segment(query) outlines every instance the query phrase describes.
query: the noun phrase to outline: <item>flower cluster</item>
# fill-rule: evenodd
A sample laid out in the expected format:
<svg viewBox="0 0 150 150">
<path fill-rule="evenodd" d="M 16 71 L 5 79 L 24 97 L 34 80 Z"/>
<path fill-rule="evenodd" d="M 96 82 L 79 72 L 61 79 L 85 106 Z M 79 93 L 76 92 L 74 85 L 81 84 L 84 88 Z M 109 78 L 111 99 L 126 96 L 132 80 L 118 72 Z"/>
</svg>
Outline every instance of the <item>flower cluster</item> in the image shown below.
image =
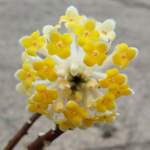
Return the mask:
<svg viewBox="0 0 150 150">
<path fill-rule="evenodd" d="M 110 48 L 111 44 L 117 35 L 114 30 L 115 26 L 114 20 L 110 19 L 107 20 L 102 23 L 95 20 L 95 19 L 84 16 L 80 16 L 76 8 L 71 5 L 66 11 L 65 15 L 60 17 L 59 23 L 54 27 L 49 25 L 44 26 L 42 35 L 41 37 L 39 31 L 35 31 L 29 36 L 24 37 L 19 40 L 25 50 L 22 54 L 22 63 L 23 61 L 22 69 L 18 70 L 15 75 L 20 81 L 16 88 L 20 92 L 27 95 L 27 99 L 28 103 L 27 110 L 33 113 L 37 112 L 44 115 L 55 123 L 60 125 L 61 130 L 66 130 L 70 128 L 76 128 L 85 129 L 93 125 L 94 121 L 101 123 L 107 122 L 111 124 L 118 115 L 115 100 L 116 99 L 122 96 L 127 96 L 133 94 L 133 92 L 129 87 L 127 80 L 127 76 L 119 73 L 118 66 L 120 70 L 128 66 L 130 61 L 136 57 L 138 50 L 133 47 L 128 47 L 128 45 L 124 43 L 117 45 L 111 53 Z M 68 33 L 60 34 L 58 31 L 64 21 Z M 39 53 L 45 56 L 45 60 L 36 54 Z M 114 66 L 110 71 L 106 68 L 111 66 Z"/>
</svg>

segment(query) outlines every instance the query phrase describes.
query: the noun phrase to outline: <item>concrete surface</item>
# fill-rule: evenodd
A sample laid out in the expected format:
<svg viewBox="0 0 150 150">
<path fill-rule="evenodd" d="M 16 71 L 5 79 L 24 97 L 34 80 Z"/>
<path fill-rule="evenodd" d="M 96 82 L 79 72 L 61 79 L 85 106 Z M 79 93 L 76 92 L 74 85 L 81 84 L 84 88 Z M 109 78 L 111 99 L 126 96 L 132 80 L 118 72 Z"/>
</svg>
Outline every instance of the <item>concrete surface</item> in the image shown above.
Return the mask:
<svg viewBox="0 0 150 150">
<path fill-rule="evenodd" d="M 15 86 L 18 82 L 14 78 L 15 71 L 21 68 L 21 54 L 23 50 L 21 46 L 17 43 L 19 38 L 25 35 L 29 35 L 38 29 L 41 31 L 43 26 L 49 24 L 55 25 L 58 21 L 60 16 L 64 15 L 66 8 L 72 4 L 79 9 L 80 14 L 84 14 L 87 16 L 92 16 L 102 22 L 110 17 L 116 20 L 116 32 L 117 36 L 113 43 L 112 48 L 117 44 L 124 42 L 131 46 L 137 47 L 139 50 L 139 54 L 137 58 L 129 64 L 131 65 L 122 71 L 123 73 L 128 74 L 130 87 L 136 92 L 134 96 L 122 98 L 117 101 L 118 107 L 118 111 L 121 115 L 116 119 L 115 123 L 110 125 L 106 124 L 102 125 L 97 124 L 85 131 L 78 130 L 72 131 L 68 131 L 52 143 L 51 147 L 46 149 L 65 150 L 150 150 L 150 1 L 148 0 L 78 0 L 74 1 L 68 0 L 18 0 L 0 0 L 0 149 L 3 149 L 9 139 L 13 137 L 14 135 L 31 114 L 26 112 L 25 108 L 27 104 L 26 97 L 15 90 Z M 21 150 L 36 138 L 39 132 L 44 132 L 48 131 L 52 124 L 52 123 L 42 116 L 34 125 L 32 129 L 29 130 L 29 135 L 24 137 L 14 149 L 15 150 Z"/>
</svg>

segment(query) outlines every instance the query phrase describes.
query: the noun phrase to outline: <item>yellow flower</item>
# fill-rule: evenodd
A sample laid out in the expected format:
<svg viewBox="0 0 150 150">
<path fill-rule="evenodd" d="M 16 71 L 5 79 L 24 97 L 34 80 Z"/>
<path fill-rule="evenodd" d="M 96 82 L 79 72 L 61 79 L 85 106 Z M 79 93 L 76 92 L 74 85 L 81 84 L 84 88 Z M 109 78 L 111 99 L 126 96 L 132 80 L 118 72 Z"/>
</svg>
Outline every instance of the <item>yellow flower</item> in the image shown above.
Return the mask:
<svg viewBox="0 0 150 150">
<path fill-rule="evenodd" d="M 115 39 L 116 35 L 117 34 L 113 31 L 115 27 L 115 22 L 111 19 L 109 19 L 103 22 L 104 23 L 98 22 L 97 21 L 96 28 L 101 34 L 100 39 L 100 41 L 105 41 L 106 42 L 110 39 L 111 42 Z"/>
<path fill-rule="evenodd" d="M 69 129 L 70 128 L 76 129 L 75 128 L 77 127 L 69 120 L 64 120 L 60 122 L 59 125 L 60 129 L 64 131 Z"/>
<path fill-rule="evenodd" d="M 32 82 L 36 82 L 35 81 L 37 77 L 36 72 L 34 70 L 30 69 L 30 64 L 28 63 L 23 63 L 22 68 L 24 69 L 19 70 L 16 75 L 21 81 L 24 81 L 27 88 L 32 88 Z"/>
<path fill-rule="evenodd" d="M 118 49 L 119 49 L 114 55 L 112 58 L 114 65 L 121 67 L 119 68 L 122 69 L 128 66 L 131 59 L 132 60 L 137 54 L 138 50 L 136 48 L 132 48 L 128 47 L 128 45 L 124 43 L 123 43 L 119 45 L 118 43 Z"/>
<path fill-rule="evenodd" d="M 84 51 L 87 53 L 84 58 L 83 60 L 85 64 L 89 67 L 91 67 L 95 65 L 96 64 L 99 66 L 101 66 L 106 59 L 107 57 L 108 56 L 104 54 L 107 52 L 107 45 L 105 43 L 101 43 L 95 44 L 92 42 L 88 42 L 88 44 L 83 47 Z"/>
<path fill-rule="evenodd" d="M 21 40 L 22 45 L 27 49 L 28 56 L 29 55 L 36 57 L 36 50 L 38 50 L 43 47 L 46 43 L 46 41 L 44 37 L 39 35 L 39 30 L 37 30 L 37 31 L 32 33 L 30 37 L 28 36 L 22 39 Z"/>
<path fill-rule="evenodd" d="M 89 116 L 85 118 L 84 117 L 82 121 L 85 126 L 88 127 L 92 126 L 95 120 L 96 121 L 99 119 L 96 117 Z"/>
<path fill-rule="evenodd" d="M 81 15 L 80 17 L 76 8 L 72 6 L 71 6 L 67 9 L 66 14 L 66 16 L 61 16 L 59 21 L 60 25 L 62 22 L 67 22 L 65 24 L 66 28 L 71 29 L 69 30 L 74 30 L 74 29 L 78 23 L 80 21 L 84 21 L 84 19 Z"/>
<path fill-rule="evenodd" d="M 43 80 L 47 79 L 46 78 L 50 81 L 53 82 L 57 79 L 57 75 L 55 69 L 54 69 L 56 62 L 49 57 L 48 57 L 43 61 L 38 61 L 33 63 L 33 67 L 35 71 L 36 70 L 37 71 L 37 75 Z"/>
<path fill-rule="evenodd" d="M 97 107 L 97 112 L 102 112 L 103 113 L 107 111 L 105 110 L 114 110 L 116 106 L 115 105 L 114 100 L 115 96 L 113 94 L 113 92 L 112 94 L 109 90 L 104 96 L 98 99 L 95 103 L 96 109 Z"/>
<path fill-rule="evenodd" d="M 65 59 L 70 56 L 70 50 L 69 46 L 73 41 L 73 39 L 71 39 L 69 34 L 67 33 L 66 33 L 62 35 L 59 33 L 52 33 L 50 37 L 50 42 L 51 43 L 47 44 L 46 49 L 47 47 L 48 52 L 50 55 L 54 55 L 57 54 L 61 59 Z"/>
<path fill-rule="evenodd" d="M 113 123 L 115 119 L 117 116 L 118 115 L 114 112 L 107 112 L 105 113 L 104 113 L 100 115 L 96 115 L 97 118 L 98 116 L 98 122 L 101 123 L 107 122 L 108 123 Z"/>
<path fill-rule="evenodd" d="M 72 32 L 76 35 L 78 35 L 77 42 L 78 45 L 82 47 L 88 43 L 90 41 L 94 42 L 98 42 L 99 40 L 100 33 L 96 30 L 95 29 L 95 24 L 94 20 L 88 20 L 88 22 L 87 20 L 83 26 L 81 25 L 77 25 L 74 32 Z"/>
<path fill-rule="evenodd" d="M 126 78 L 124 75 L 120 74 L 119 73 L 118 69 L 116 68 L 112 68 L 114 69 L 108 70 L 106 71 L 107 77 L 99 81 L 99 86 L 102 88 L 108 88 L 109 85 L 113 83 L 120 85 L 122 85 L 124 82 L 125 84 Z"/>
<path fill-rule="evenodd" d="M 66 106 L 66 109 L 68 110 L 63 111 L 65 118 L 70 119 L 74 122 L 72 123 L 79 124 L 81 122 L 82 118 L 84 118 L 87 114 L 86 109 L 83 107 L 79 108 L 79 106 L 73 101 L 69 101 Z"/>
<path fill-rule="evenodd" d="M 37 85 L 36 88 L 37 93 L 34 94 L 32 99 L 36 102 L 47 104 L 53 104 L 53 100 L 56 100 L 58 97 L 59 96 L 57 90 L 47 90 L 46 86 L 44 85 L 46 84 L 40 84 L 42 85 Z"/>
<path fill-rule="evenodd" d="M 27 99 L 27 100 L 29 104 L 27 107 L 27 110 L 32 113 L 36 113 L 37 112 L 41 114 L 46 114 L 45 110 L 49 109 L 48 108 L 48 104 L 38 103 L 35 102 L 30 100 L 30 98 Z"/>
<path fill-rule="evenodd" d="M 115 99 L 121 97 L 122 96 L 126 96 L 130 95 L 134 93 L 131 89 L 127 88 L 129 87 L 128 83 L 124 83 L 126 84 L 120 86 L 116 85 L 113 85 L 113 84 L 109 86 L 109 91 L 113 93 L 115 95 Z"/>
</svg>

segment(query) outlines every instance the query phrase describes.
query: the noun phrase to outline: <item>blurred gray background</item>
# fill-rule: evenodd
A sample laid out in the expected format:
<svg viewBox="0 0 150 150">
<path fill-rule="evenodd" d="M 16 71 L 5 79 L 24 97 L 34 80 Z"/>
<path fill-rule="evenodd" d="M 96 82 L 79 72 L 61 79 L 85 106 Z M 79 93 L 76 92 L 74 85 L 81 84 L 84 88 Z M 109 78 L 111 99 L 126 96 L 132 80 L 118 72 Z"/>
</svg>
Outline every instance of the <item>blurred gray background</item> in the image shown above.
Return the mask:
<svg viewBox="0 0 150 150">
<path fill-rule="evenodd" d="M 26 112 L 25 108 L 27 104 L 26 96 L 17 92 L 14 88 L 18 82 L 14 79 L 14 73 L 22 67 L 21 54 L 24 50 L 18 43 L 19 38 L 25 35 L 29 35 L 38 29 L 41 31 L 44 25 L 50 24 L 54 26 L 58 22 L 61 15 L 64 15 L 67 7 L 73 4 L 79 11 L 80 15 L 93 16 L 99 21 L 103 22 L 105 20 L 112 17 L 116 22 L 116 29 L 115 29 L 117 36 L 112 45 L 112 51 L 115 45 L 124 42 L 133 47 L 137 47 L 139 50 L 139 56 L 133 61 L 132 61 L 127 69 L 123 69 L 121 72 L 128 75 L 129 85 L 135 91 L 135 95 L 130 97 L 123 97 L 115 101 L 118 103 L 118 111 L 121 115 L 116 120 L 114 124 L 106 124 L 100 125 L 95 122 L 94 126 L 84 131 L 78 129 L 74 131 L 68 131 L 52 143 L 51 147 L 46 149 L 65 150 L 150 150 L 150 1 L 148 0 L 0 0 L 0 149 L 3 149 L 9 139 L 13 137 L 15 133 L 19 130 L 22 125 L 31 115 L 30 113 Z M 24 137 L 14 149 L 17 150 L 22 150 L 37 137 L 39 132 L 46 132 L 51 128 L 52 122 L 43 117 L 41 117 L 33 126 L 29 131 L 29 135 Z"/>
</svg>

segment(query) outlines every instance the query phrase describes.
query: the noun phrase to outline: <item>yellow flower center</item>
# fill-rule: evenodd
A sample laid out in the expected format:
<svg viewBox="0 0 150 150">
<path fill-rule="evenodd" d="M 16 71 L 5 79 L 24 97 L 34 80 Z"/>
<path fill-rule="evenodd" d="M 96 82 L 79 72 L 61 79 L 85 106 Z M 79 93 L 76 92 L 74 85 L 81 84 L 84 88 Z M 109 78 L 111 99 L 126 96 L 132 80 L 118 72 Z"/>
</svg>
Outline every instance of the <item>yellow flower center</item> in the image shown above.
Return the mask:
<svg viewBox="0 0 150 150">
<path fill-rule="evenodd" d="M 102 34 L 107 35 L 107 32 L 108 31 L 104 30 L 100 33 L 104 33 Z"/>
<path fill-rule="evenodd" d="M 40 105 L 38 103 L 36 107 L 39 108 L 40 108 Z"/>
<path fill-rule="evenodd" d="M 37 47 L 37 41 L 35 41 L 32 43 L 34 47 Z"/>
<path fill-rule="evenodd" d="M 108 100 L 104 99 L 102 101 L 103 104 L 106 104 L 106 101 Z"/>
<path fill-rule="evenodd" d="M 121 54 L 121 58 L 124 59 L 126 58 L 126 55 L 125 54 Z"/>
<path fill-rule="evenodd" d="M 92 52 L 92 56 L 95 57 L 97 57 L 99 55 L 98 50 L 97 52 L 96 50 Z"/>
<path fill-rule="evenodd" d="M 89 37 L 89 32 L 87 31 L 85 31 L 83 35 L 84 36 L 87 38 Z"/>
<path fill-rule="evenodd" d="M 43 70 L 46 74 L 47 73 L 50 71 L 50 68 L 46 66 L 45 66 Z"/>
<path fill-rule="evenodd" d="M 44 95 L 44 98 L 48 98 L 49 96 L 50 95 L 46 92 L 42 95 Z"/>
<path fill-rule="evenodd" d="M 74 18 L 70 18 L 69 21 L 70 22 L 74 22 L 76 20 Z"/>
<path fill-rule="evenodd" d="M 72 110 L 72 114 L 75 115 L 77 114 L 77 110 Z"/>
<path fill-rule="evenodd" d="M 120 89 L 118 92 L 117 90 L 117 94 L 119 94 L 120 96 L 121 92 Z"/>
<path fill-rule="evenodd" d="M 26 90 L 28 90 L 28 87 L 26 87 Z"/>
<path fill-rule="evenodd" d="M 107 116 L 102 117 L 105 119 L 106 117 Z"/>
<path fill-rule="evenodd" d="M 62 42 L 59 42 L 55 45 L 60 49 L 64 47 L 62 46 L 64 46 Z"/>
<path fill-rule="evenodd" d="M 30 72 L 26 75 L 29 77 L 31 77 L 31 73 Z"/>
<path fill-rule="evenodd" d="M 112 83 L 114 82 L 114 78 L 113 77 L 109 79 L 109 82 Z"/>
</svg>

